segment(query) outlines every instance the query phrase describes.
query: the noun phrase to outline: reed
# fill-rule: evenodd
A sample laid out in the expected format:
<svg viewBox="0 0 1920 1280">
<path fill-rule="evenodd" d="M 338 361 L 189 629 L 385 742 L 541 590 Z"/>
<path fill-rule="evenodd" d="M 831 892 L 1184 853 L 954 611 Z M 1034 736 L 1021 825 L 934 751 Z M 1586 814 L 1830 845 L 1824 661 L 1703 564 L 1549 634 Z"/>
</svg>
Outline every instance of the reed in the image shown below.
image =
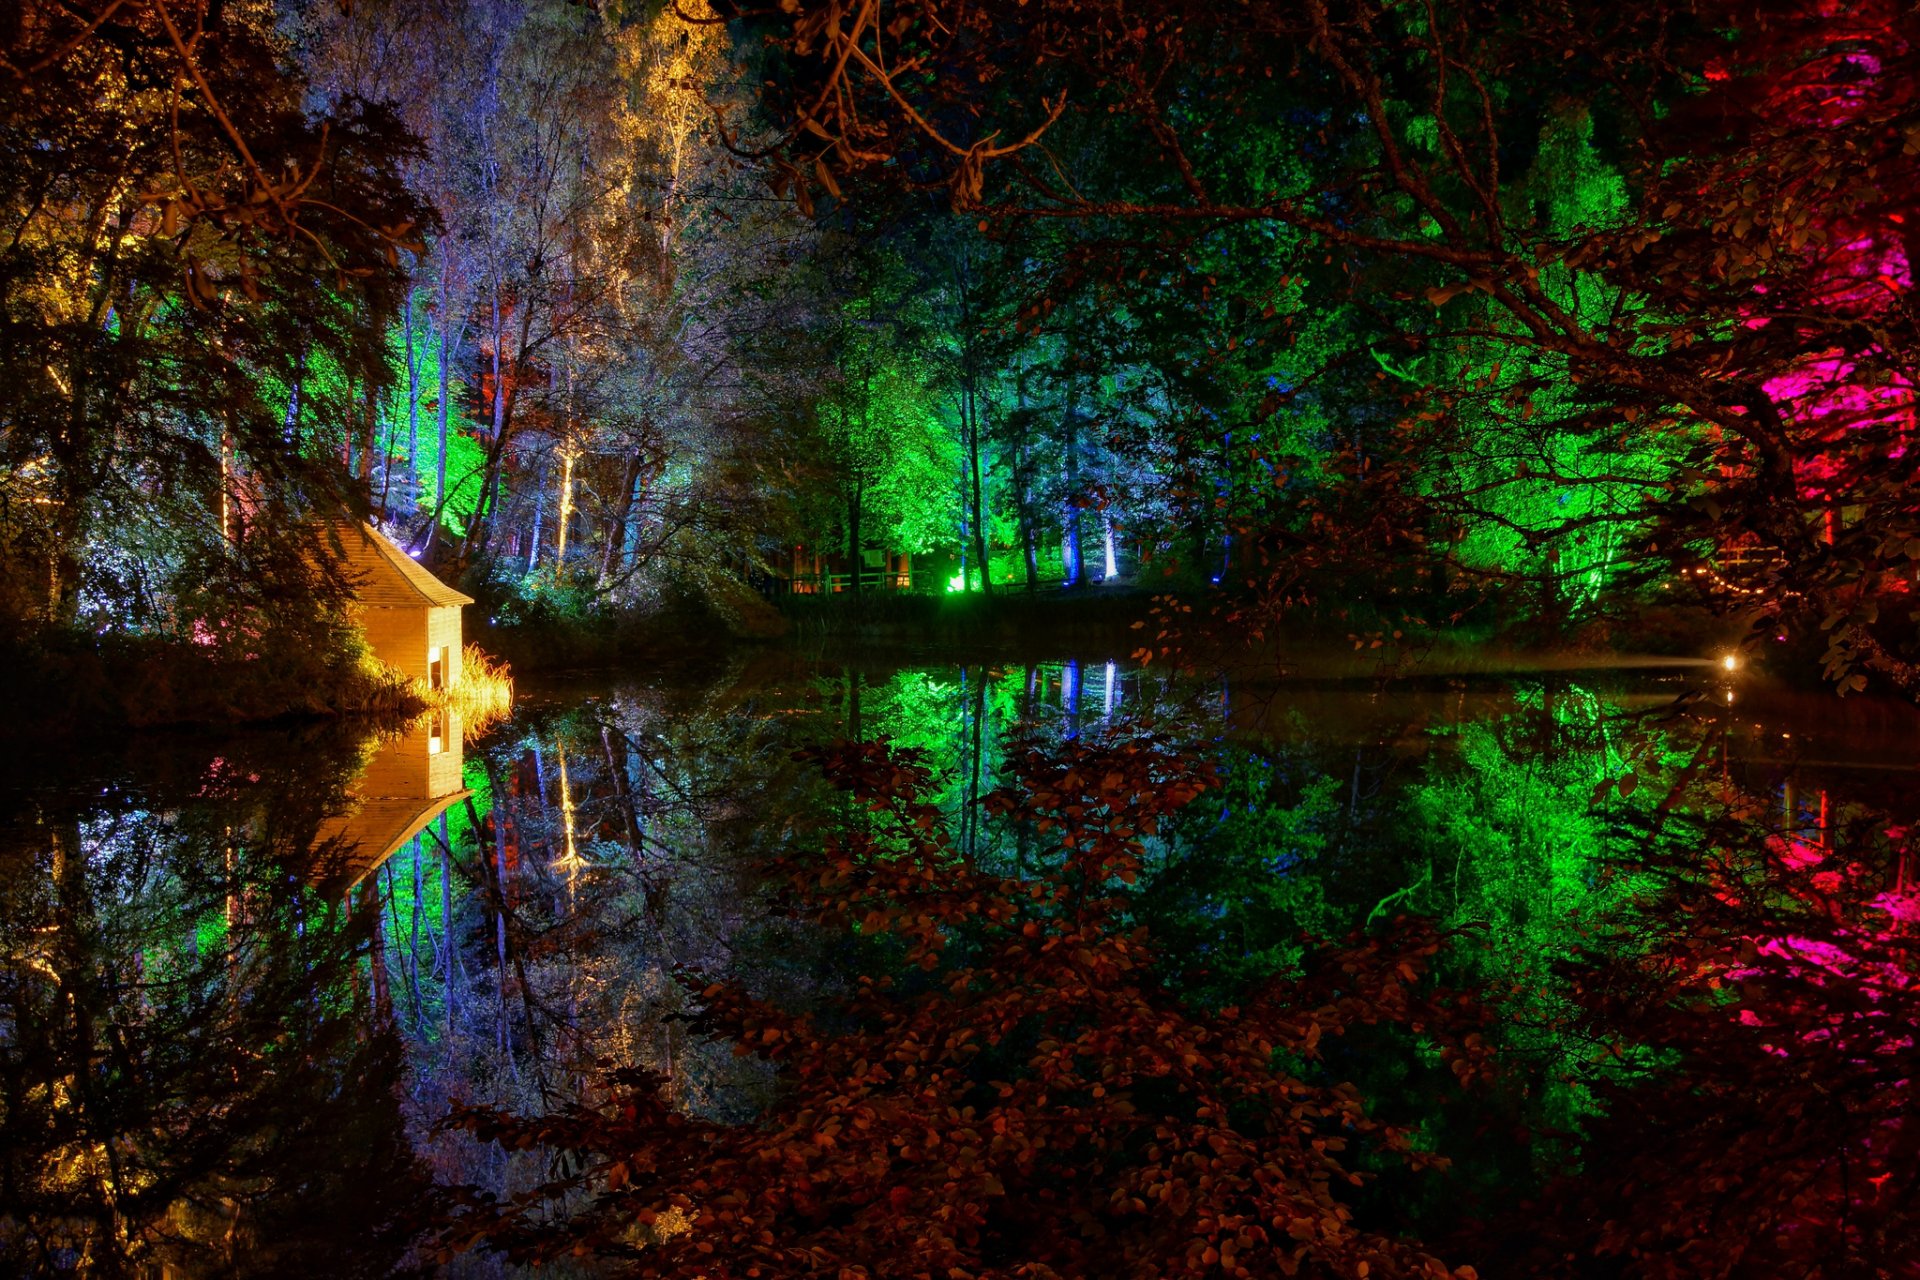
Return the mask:
<svg viewBox="0 0 1920 1280">
<path fill-rule="evenodd" d="M 446 705 L 458 713 L 465 733 L 470 736 L 503 719 L 511 712 L 513 700 L 513 681 L 510 667 L 505 660 L 492 657 L 474 644 L 468 643 L 463 650 L 460 679 L 444 695 Z"/>
<path fill-rule="evenodd" d="M 469 739 L 510 715 L 513 701 L 513 678 L 507 661 L 493 657 L 473 643 L 464 645 L 459 680 L 445 690 L 431 690 L 423 680 L 413 679 L 406 682 L 412 697 L 425 707 L 445 709 L 453 714 L 465 738 Z"/>
</svg>

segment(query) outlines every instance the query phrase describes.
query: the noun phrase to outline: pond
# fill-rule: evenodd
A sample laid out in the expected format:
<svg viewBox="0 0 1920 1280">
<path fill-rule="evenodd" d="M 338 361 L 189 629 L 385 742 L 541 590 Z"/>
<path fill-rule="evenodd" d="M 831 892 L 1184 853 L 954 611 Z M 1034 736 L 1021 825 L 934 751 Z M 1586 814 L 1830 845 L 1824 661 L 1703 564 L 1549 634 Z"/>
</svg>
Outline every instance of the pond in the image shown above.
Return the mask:
<svg viewBox="0 0 1920 1280">
<path fill-rule="evenodd" d="M 1199 1003 L 1220 1002 L 1300 965 L 1315 944 L 1416 914 L 1472 935 L 1454 970 L 1503 995 L 1500 1025 L 1525 1096 L 1496 1118 L 1440 1109 L 1418 1118 L 1436 1143 L 1468 1133 L 1459 1187 L 1532 1189 L 1577 1148 L 1625 1077 L 1647 1069 L 1633 1047 L 1602 1064 L 1560 984 L 1566 958 L 1611 929 L 1648 927 L 1636 910 L 1663 855 L 1728 848 L 1725 822 L 1751 833 L 1775 874 L 1845 878 L 1857 930 L 1901 931 L 1915 918 L 1904 834 L 1918 804 L 1916 716 L 1905 707 L 1772 690 L 1760 676 L 1697 666 L 1408 681 L 1299 682 L 1190 676 L 1103 658 L 1032 664 L 852 666 L 771 655 L 718 672 L 638 671 L 524 688 L 511 718 L 473 735 L 446 715 L 366 739 L 329 730 L 141 737 L 90 753 L 20 750 L 5 793 L 0 904 L 0 1255 L 17 1271 L 105 1274 L 383 1274 L 410 1259 L 441 1187 L 463 1183 L 511 1195 L 551 1175 L 550 1159 L 435 1130 L 454 1101 L 551 1111 L 580 1096 L 608 1061 L 658 1070 L 685 1111 L 745 1121 L 770 1095 L 769 1068 L 688 1031 L 689 975 L 735 973 L 773 1000 L 831 983 L 826 954 L 767 924 L 767 867 L 809 853 L 846 802 L 795 749 L 846 736 L 922 751 L 956 849 L 1017 877 L 1046 855 L 1032 828 L 991 818 L 980 800 L 1005 783 L 1015 748 L 1151 733 L 1212 765 L 1218 782 L 1151 839 L 1131 908 Z M 1358 1059 L 1345 1066 L 1391 1105 L 1419 1108 L 1404 1070 Z M 467 1257 L 453 1271 L 488 1274 L 496 1264 Z"/>
</svg>

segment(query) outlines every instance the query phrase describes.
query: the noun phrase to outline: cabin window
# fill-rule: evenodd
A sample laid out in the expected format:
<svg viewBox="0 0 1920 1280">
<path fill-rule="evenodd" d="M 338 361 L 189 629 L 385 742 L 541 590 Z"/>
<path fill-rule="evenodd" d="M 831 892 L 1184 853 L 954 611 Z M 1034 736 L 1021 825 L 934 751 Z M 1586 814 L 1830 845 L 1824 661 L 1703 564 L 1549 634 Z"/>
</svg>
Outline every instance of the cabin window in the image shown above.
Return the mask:
<svg viewBox="0 0 1920 1280">
<path fill-rule="evenodd" d="M 436 647 L 429 650 L 428 659 L 428 685 L 431 690 L 438 691 L 446 688 L 446 647 Z"/>
<path fill-rule="evenodd" d="M 428 730 L 428 755 L 440 754 L 446 750 L 446 741 L 448 734 L 448 713 L 443 707 L 430 715 Z"/>
</svg>

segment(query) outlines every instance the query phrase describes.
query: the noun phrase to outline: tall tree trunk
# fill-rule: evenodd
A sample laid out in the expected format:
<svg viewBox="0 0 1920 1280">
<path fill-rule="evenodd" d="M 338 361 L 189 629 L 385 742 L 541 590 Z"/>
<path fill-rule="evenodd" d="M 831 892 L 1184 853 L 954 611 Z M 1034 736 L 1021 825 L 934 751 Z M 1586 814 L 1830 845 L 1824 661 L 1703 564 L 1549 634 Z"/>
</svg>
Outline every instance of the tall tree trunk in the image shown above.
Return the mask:
<svg viewBox="0 0 1920 1280">
<path fill-rule="evenodd" d="M 490 546 L 514 404 L 517 397 L 509 392 L 506 375 L 521 364 L 527 352 L 532 310 L 531 306 L 522 305 L 516 356 L 512 361 L 503 361 L 500 350 L 503 340 L 498 290 L 496 286 L 492 302 L 496 340 L 492 361 L 494 370 L 493 437 L 488 450 L 484 479 L 475 516 L 463 549 L 468 559 L 485 556 Z"/>
<path fill-rule="evenodd" d="M 384 521 L 388 511 L 390 488 L 392 477 L 392 459 L 398 425 L 397 421 L 388 421 L 380 446 L 381 486 L 376 506 L 379 518 Z M 370 417 L 377 435 L 379 430 L 378 397 L 378 385 L 370 384 Z"/>
<path fill-rule="evenodd" d="M 363 415 L 360 426 L 360 455 L 356 474 L 370 507 L 373 503 L 372 478 L 374 454 L 378 444 L 377 384 L 370 372 L 360 386 L 363 409 Z"/>
<path fill-rule="evenodd" d="M 419 362 L 413 326 L 413 287 L 409 283 L 404 296 L 403 319 L 405 336 L 408 385 L 408 467 L 414 483 L 414 514 L 418 515 L 420 490 L 418 458 L 419 436 Z"/>
<path fill-rule="evenodd" d="M 1085 567 L 1082 531 L 1082 509 L 1080 505 L 1079 424 L 1077 405 L 1070 405 L 1067 413 L 1065 475 L 1067 493 L 1062 514 L 1065 542 L 1065 570 L 1069 587 L 1083 587 L 1085 579 Z"/>
<path fill-rule="evenodd" d="M 980 567 L 982 590 L 985 595 L 992 595 L 991 565 L 987 548 L 985 494 L 982 471 L 978 398 L 973 383 L 973 375 L 969 368 L 965 393 L 965 418 L 970 478 L 970 522 L 974 556 Z"/>
<path fill-rule="evenodd" d="M 531 574 L 537 565 L 541 542 L 548 460 L 543 457 L 536 474 L 535 483 L 535 500 L 525 572 Z"/>
<path fill-rule="evenodd" d="M 1030 486 L 1030 469 L 1025 448 L 1021 447 L 1016 450 L 1016 495 L 1027 592 L 1032 593 L 1038 590 L 1038 570 L 1037 537 L 1032 508 Z"/>
<path fill-rule="evenodd" d="M 437 540 L 447 502 L 447 455 L 451 392 L 449 360 L 449 320 L 450 298 L 445 283 L 446 266 L 442 265 L 442 295 L 437 336 L 437 361 L 439 384 L 437 411 L 438 449 L 436 463 L 436 487 L 432 518 L 427 532 L 424 549 L 430 553 Z"/>
<path fill-rule="evenodd" d="M 625 468 L 619 503 L 609 524 L 598 582 L 602 588 L 614 577 L 616 571 L 624 569 L 624 554 L 627 525 L 631 515 L 636 487 L 641 469 L 641 460 L 638 454 L 630 455 Z"/>
<path fill-rule="evenodd" d="M 987 544 L 987 516 L 982 464 L 980 405 L 976 348 L 978 327 L 973 320 L 970 242 L 963 241 L 956 279 L 956 295 L 959 305 L 958 327 L 962 346 L 962 423 L 967 453 L 969 526 L 974 557 L 980 568 L 982 593 L 992 595 L 991 566 Z M 962 588 L 969 588 L 963 571 Z"/>
<path fill-rule="evenodd" d="M 862 541 L 861 532 L 863 501 L 862 486 L 856 483 L 850 491 L 848 499 L 848 554 L 851 582 L 850 589 L 856 598 L 860 596 L 862 588 Z"/>
</svg>

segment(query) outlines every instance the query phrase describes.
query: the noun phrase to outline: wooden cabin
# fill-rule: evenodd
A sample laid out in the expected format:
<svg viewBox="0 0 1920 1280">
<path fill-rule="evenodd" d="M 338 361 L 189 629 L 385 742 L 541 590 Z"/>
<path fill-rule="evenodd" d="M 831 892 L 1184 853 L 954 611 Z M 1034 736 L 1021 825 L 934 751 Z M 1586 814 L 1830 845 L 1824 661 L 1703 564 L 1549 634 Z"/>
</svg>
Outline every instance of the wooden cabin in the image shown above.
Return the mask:
<svg viewBox="0 0 1920 1280">
<path fill-rule="evenodd" d="M 830 594 L 851 591 L 854 566 L 845 553 L 797 544 L 788 552 L 784 549 L 773 558 L 771 587 L 774 594 Z M 858 569 L 862 589 L 870 591 L 906 591 L 912 589 L 916 580 L 911 553 L 869 544 L 862 552 Z"/>
<path fill-rule="evenodd" d="M 348 802 L 341 811 L 323 820 L 317 833 L 310 878 L 334 892 L 343 892 L 363 880 L 450 806 L 472 794 L 463 784 L 463 747 L 458 712 L 442 708 L 421 717 L 402 736 L 381 742 L 349 790 Z"/>
<path fill-rule="evenodd" d="M 341 542 L 349 576 L 356 584 L 356 611 L 370 648 L 383 662 L 434 690 L 450 688 L 459 681 L 463 643 L 461 610 L 472 598 L 446 585 L 371 525 L 357 525 L 341 530 Z"/>
</svg>

